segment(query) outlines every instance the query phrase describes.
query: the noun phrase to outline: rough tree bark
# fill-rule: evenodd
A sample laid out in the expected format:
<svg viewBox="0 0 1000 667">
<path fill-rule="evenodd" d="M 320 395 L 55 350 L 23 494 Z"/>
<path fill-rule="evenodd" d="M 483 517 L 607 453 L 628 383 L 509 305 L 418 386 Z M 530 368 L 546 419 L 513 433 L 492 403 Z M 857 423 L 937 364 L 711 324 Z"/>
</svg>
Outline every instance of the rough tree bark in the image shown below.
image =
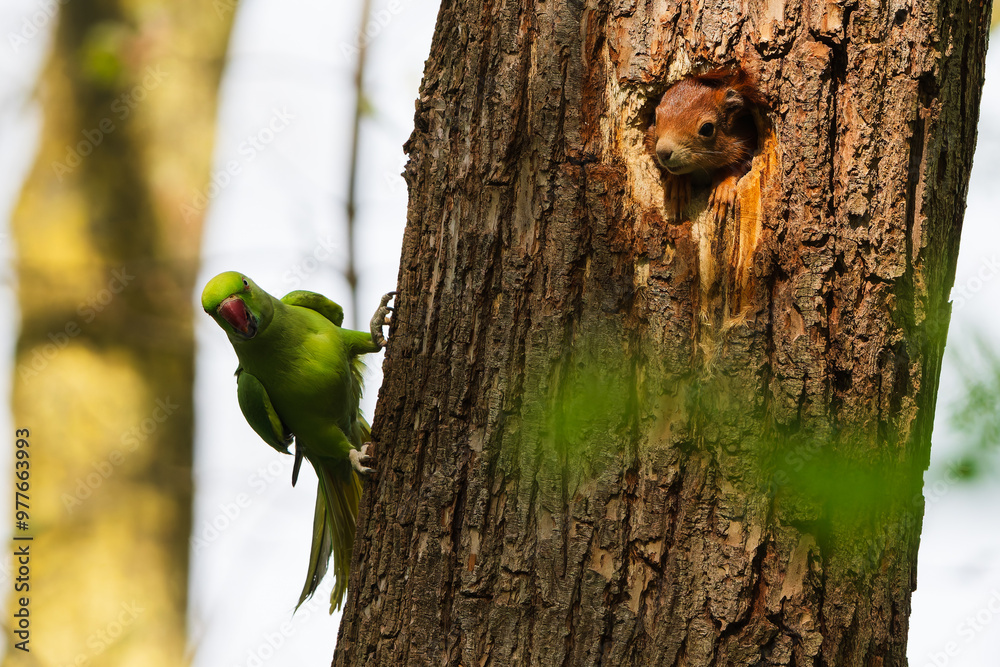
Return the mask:
<svg viewBox="0 0 1000 667">
<path fill-rule="evenodd" d="M 399 303 L 373 430 L 379 476 L 366 494 L 335 665 L 903 665 L 923 504 L 921 495 L 977 118 L 990 5 L 976 0 L 857 2 L 774 0 L 685 2 L 484 0 L 443 2 L 408 147 L 410 203 L 399 278 Z M 694 71 L 737 63 L 756 76 L 771 105 L 753 170 L 740 183 L 738 217 L 715 230 L 701 217 L 673 226 L 663 222 L 663 181 L 642 146 L 642 133 L 665 86 Z"/>
</svg>

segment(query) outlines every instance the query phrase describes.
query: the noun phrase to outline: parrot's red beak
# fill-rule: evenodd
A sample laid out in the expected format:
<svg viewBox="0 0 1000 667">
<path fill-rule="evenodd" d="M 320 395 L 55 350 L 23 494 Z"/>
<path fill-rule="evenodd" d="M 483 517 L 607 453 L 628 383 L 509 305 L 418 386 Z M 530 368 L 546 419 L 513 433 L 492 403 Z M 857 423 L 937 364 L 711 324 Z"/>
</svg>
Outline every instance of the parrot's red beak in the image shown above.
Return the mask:
<svg viewBox="0 0 1000 667">
<path fill-rule="evenodd" d="M 245 303 L 239 298 L 235 296 L 231 296 L 223 301 L 219 306 L 217 311 L 221 317 L 227 321 L 236 331 L 247 338 L 251 338 L 257 333 L 257 327 L 256 320 L 246 307 Z"/>
</svg>

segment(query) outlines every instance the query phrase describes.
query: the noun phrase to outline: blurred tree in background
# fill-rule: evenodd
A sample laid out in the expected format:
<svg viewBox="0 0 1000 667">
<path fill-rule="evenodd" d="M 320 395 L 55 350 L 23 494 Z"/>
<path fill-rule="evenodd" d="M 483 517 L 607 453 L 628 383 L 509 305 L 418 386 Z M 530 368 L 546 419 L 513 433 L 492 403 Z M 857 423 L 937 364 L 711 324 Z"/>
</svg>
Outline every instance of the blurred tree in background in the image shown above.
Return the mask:
<svg viewBox="0 0 1000 667">
<path fill-rule="evenodd" d="M 37 90 L 45 118 L 38 154 L 13 217 L 22 326 L 17 348 L 13 394 L 15 427 L 31 429 L 31 478 L 31 653 L 10 649 L 6 665 L 58 665 L 77 664 L 173 666 L 184 663 L 188 552 L 191 506 L 193 336 L 191 302 L 205 200 L 212 150 L 217 90 L 234 7 L 221 3 L 75 0 L 61 5 L 51 53 Z"/>
</svg>

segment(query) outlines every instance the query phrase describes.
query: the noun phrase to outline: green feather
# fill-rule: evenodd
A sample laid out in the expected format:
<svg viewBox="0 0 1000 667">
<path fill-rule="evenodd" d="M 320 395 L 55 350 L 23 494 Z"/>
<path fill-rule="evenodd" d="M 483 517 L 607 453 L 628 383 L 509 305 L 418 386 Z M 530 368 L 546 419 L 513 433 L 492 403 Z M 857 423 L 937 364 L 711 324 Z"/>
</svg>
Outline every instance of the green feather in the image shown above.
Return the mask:
<svg viewBox="0 0 1000 667">
<path fill-rule="evenodd" d="M 319 479 L 307 576 L 297 607 L 313 594 L 326 573 L 331 557 L 335 582 L 331 599 L 331 612 L 340 606 L 348 584 L 350 562 L 362 487 L 348 457 L 352 449 L 359 449 L 370 438 L 370 428 L 359 410 L 364 365 L 359 356 L 380 350 L 371 333 L 342 329 L 343 309 L 325 296 L 307 291 L 294 291 L 279 300 L 262 290 L 242 273 L 226 272 L 210 280 L 202 294 L 202 306 L 226 332 L 240 361 L 237 377 L 239 404 L 248 423 L 266 443 L 285 454 L 294 435 L 296 449 L 314 468 Z"/>
<path fill-rule="evenodd" d="M 241 367 L 236 370 L 238 399 L 242 413 L 253 430 L 269 445 L 281 453 L 289 454 L 288 448 L 293 439 L 292 434 L 281 422 L 264 388 L 255 377 L 246 372 Z"/>
<path fill-rule="evenodd" d="M 342 326 L 344 316 L 342 307 L 321 294 L 304 290 L 299 290 L 288 293 L 280 300 L 287 304 L 311 309 L 320 313 L 338 327 Z"/>
</svg>

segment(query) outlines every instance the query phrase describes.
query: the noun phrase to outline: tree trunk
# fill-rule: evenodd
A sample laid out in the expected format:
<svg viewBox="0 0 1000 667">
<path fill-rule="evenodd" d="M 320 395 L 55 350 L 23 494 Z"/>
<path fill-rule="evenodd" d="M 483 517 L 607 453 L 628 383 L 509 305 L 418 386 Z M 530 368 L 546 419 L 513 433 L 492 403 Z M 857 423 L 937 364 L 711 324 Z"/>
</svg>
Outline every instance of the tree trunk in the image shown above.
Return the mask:
<svg viewBox="0 0 1000 667">
<path fill-rule="evenodd" d="M 990 3 L 960 0 L 841 4 L 814 0 L 672 3 L 454 0 L 443 2 L 407 151 L 410 203 L 399 277 L 400 296 L 373 430 L 378 478 L 366 493 L 335 665 L 903 665 L 923 505 L 920 482 L 926 465 L 982 82 Z M 759 120 L 763 144 L 738 192 L 738 216 L 716 230 L 704 214 L 676 225 L 664 222 L 663 179 L 643 147 L 643 132 L 665 87 L 693 71 L 738 63 L 756 78 L 771 107 Z"/>
<path fill-rule="evenodd" d="M 13 593 L 12 614 L 27 597 L 31 632 L 25 651 L 9 646 L 5 665 L 80 665 L 174 667 L 185 663 L 189 536 L 191 526 L 194 350 L 191 303 L 198 258 L 203 204 L 195 194 L 208 183 L 218 84 L 233 12 L 218 13 L 211 2 L 119 2 L 75 0 L 61 3 L 49 61 L 38 85 L 44 118 L 39 153 L 11 222 L 18 249 L 17 279 L 21 317 L 13 391 L 15 428 L 29 430 L 29 518 L 14 547 L 30 548 L 29 588 Z"/>
</svg>

